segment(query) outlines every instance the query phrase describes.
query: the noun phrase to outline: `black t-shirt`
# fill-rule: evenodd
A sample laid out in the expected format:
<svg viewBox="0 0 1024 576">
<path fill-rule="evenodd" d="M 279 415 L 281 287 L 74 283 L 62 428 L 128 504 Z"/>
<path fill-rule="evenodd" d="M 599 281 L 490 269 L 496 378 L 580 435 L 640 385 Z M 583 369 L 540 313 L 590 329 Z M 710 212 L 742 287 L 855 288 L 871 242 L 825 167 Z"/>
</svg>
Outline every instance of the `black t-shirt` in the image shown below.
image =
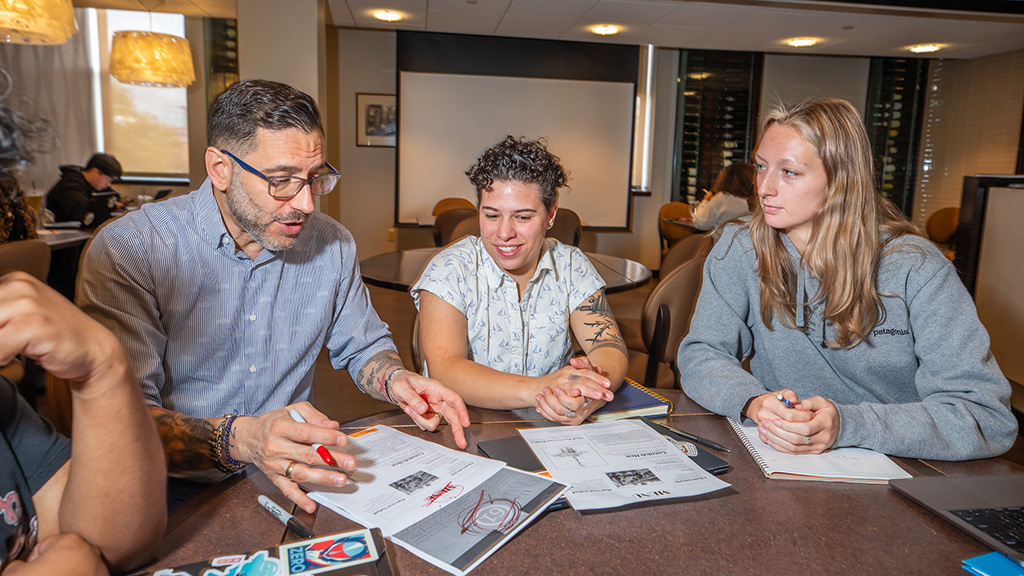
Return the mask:
<svg viewBox="0 0 1024 576">
<path fill-rule="evenodd" d="M 0 378 L 0 543 L 0 572 L 10 559 L 24 559 L 35 544 L 37 532 L 37 519 L 31 498 L 59 469 L 70 458 L 71 448 L 70 441 L 56 432 L 49 423 L 38 416 L 6 379 Z"/>
</svg>

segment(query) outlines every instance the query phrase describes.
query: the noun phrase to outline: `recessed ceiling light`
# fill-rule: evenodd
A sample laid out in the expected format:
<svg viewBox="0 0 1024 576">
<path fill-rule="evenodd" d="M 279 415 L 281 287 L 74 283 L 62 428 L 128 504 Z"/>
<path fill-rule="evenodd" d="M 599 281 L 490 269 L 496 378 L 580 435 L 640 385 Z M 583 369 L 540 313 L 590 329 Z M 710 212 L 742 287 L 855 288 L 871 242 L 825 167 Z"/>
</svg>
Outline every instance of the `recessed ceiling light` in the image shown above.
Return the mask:
<svg viewBox="0 0 1024 576">
<path fill-rule="evenodd" d="M 620 30 L 618 26 L 607 24 L 601 25 L 596 25 L 591 28 L 592 33 L 603 36 L 610 35 L 618 34 Z"/>
<path fill-rule="evenodd" d="M 688 74 L 687 77 L 694 80 L 703 80 L 708 78 L 712 75 L 708 72 L 694 72 Z"/>
<path fill-rule="evenodd" d="M 814 46 L 820 41 L 815 38 L 793 38 L 786 41 L 786 45 L 787 44 L 792 47 L 809 47 Z"/>
<path fill-rule="evenodd" d="M 403 16 L 402 14 L 396 11 L 392 10 L 378 10 L 373 13 L 374 18 L 382 21 L 391 22 L 396 22 L 402 20 Z"/>
<path fill-rule="evenodd" d="M 920 45 L 916 45 L 909 48 L 910 51 L 917 54 L 926 53 L 931 53 L 939 51 L 941 48 L 941 46 L 934 44 L 922 44 Z"/>
</svg>

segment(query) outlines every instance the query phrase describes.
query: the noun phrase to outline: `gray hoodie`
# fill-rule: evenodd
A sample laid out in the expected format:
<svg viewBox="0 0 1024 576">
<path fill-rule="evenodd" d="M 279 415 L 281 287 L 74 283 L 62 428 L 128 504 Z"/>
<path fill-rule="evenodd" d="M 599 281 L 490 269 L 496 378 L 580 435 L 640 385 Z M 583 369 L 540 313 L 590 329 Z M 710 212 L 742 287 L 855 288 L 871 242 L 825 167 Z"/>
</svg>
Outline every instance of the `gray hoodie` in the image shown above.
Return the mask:
<svg viewBox="0 0 1024 576">
<path fill-rule="evenodd" d="M 791 388 L 799 398 L 821 396 L 833 402 L 839 409 L 841 428 L 834 447 L 859 446 L 896 456 L 948 460 L 962 460 L 995 456 L 1011 448 L 1018 428 L 1009 408 L 1010 387 L 990 352 L 988 332 L 979 321 L 974 304 L 951 264 L 927 239 L 903 235 L 889 243 L 879 265 L 877 284 L 885 311 L 884 321 L 873 329 L 867 340 L 848 350 L 828 348 L 823 342 L 836 340 L 833 329 L 822 322 L 823 300 L 807 307 L 797 306 L 797 324 L 805 329 L 789 329 L 776 322 L 773 331 L 762 323 L 759 308 L 757 263 L 747 228 L 729 224 L 705 263 L 702 288 L 689 332 L 679 348 L 677 359 L 683 389 L 691 398 L 713 412 L 738 418 L 748 399 L 769 391 Z M 781 236 L 798 272 L 797 296 L 804 302 L 813 299 L 820 282 L 808 272 L 786 234 Z M 749 357 L 751 372 L 743 370 L 740 360 Z"/>
</svg>

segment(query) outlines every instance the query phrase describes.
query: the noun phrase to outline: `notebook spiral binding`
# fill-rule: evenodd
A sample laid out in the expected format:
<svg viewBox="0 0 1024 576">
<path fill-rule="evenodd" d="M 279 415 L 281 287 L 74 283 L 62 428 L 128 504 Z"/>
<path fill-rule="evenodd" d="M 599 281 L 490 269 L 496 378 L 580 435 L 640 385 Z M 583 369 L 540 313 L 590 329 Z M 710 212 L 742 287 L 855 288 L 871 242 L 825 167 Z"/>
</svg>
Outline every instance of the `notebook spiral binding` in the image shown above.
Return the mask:
<svg viewBox="0 0 1024 576">
<path fill-rule="evenodd" d="M 747 436 L 741 432 L 740 427 L 741 425 L 732 418 L 728 418 L 727 420 L 737 434 L 737 435 L 746 448 L 749 453 L 766 476 L 769 474 L 768 467 L 756 447 L 753 446 Z"/>
</svg>

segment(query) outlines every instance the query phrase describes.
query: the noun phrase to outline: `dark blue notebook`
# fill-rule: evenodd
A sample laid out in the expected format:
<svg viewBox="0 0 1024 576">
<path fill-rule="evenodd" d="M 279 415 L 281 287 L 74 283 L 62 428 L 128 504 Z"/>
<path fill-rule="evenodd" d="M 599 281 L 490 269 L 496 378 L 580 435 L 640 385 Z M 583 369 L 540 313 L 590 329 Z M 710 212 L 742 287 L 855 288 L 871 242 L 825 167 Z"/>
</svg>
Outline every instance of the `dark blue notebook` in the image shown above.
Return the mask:
<svg viewBox="0 0 1024 576">
<path fill-rule="evenodd" d="M 663 416 L 669 414 L 672 409 L 672 403 L 667 399 L 630 379 L 626 378 L 615 395 L 614 399 L 589 416 L 588 420 L 592 422 L 599 422 L 625 418 L 646 416 L 651 417 Z"/>
</svg>

